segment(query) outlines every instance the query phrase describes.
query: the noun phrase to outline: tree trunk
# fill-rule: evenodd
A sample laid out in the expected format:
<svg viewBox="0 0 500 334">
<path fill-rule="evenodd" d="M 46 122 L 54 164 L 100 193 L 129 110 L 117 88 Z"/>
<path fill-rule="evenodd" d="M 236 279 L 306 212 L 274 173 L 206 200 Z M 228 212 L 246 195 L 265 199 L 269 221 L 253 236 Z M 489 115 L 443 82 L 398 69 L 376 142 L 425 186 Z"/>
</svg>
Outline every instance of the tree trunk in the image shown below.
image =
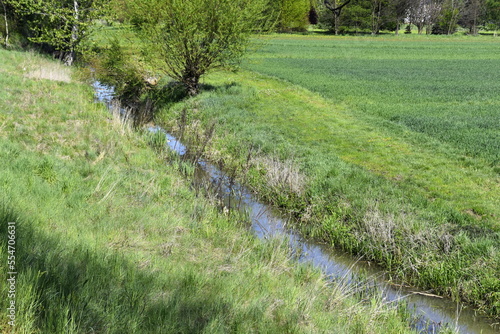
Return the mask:
<svg viewBox="0 0 500 334">
<path fill-rule="evenodd" d="M 424 24 L 420 23 L 418 23 L 417 26 L 418 30 L 418 34 L 421 35 L 423 32 L 424 28 Z"/>
<path fill-rule="evenodd" d="M 338 35 L 339 33 L 339 16 L 335 15 L 334 16 L 334 29 L 335 35 Z"/>
<path fill-rule="evenodd" d="M 348 0 L 343 4 L 337 7 L 337 0 L 333 0 L 333 4 L 328 0 L 324 0 L 324 4 L 327 9 L 331 10 L 334 15 L 334 23 L 335 35 L 338 35 L 338 31 L 339 19 L 341 12 L 342 8 L 349 4 L 352 0 Z"/>
<path fill-rule="evenodd" d="M 473 35 L 477 35 L 478 34 L 477 23 L 478 12 L 477 8 L 475 8 L 474 17 L 473 19 L 472 32 Z"/>
<path fill-rule="evenodd" d="M 65 65 L 70 66 L 72 65 L 75 59 L 75 52 L 73 51 L 68 51 L 70 52 L 66 52 L 64 56 L 63 61 Z"/>
<path fill-rule="evenodd" d="M 477 35 L 478 33 L 478 29 L 477 22 L 480 14 L 480 10 L 481 4 L 479 0 L 475 0 L 471 2 L 473 6 L 472 11 L 472 22 L 470 32 L 473 35 Z"/>
<path fill-rule="evenodd" d="M 188 75 L 190 76 L 185 76 L 183 79 L 183 83 L 186 88 L 188 96 L 194 96 L 198 95 L 200 88 L 199 82 L 200 76 L 198 75 Z"/>
<path fill-rule="evenodd" d="M 457 22 L 459 12 L 457 11 L 455 12 L 454 12 L 451 19 L 450 20 L 447 34 L 450 35 L 452 35 L 454 32 L 454 28 L 456 24 L 456 20 Z"/>
<path fill-rule="evenodd" d="M 381 10 L 382 5 L 381 1 L 374 1 L 376 2 L 372 4 L 372 30 L 371 34 L 374 35 L 378 34 L 380 26 Z"/>
<path fill-rule="evenodd" d="M 79 5 L 77 1 L 78 0 L 74 0 L 73 3 L 74 7 L 74 11 L 73 15 L 74 19 L 72 29 L 71 39 L 71 43 L 69 52 L 67 52 L 64 58 L 64 63 L 70 67 L 73 63 L 75 59 L 76 54 L 75 49 L 75 45 L 77 44 L 78 36 L 79 30 L 78 32 L 79 12 Z"/>
<path fill-rule="evenodd" d="M 3 7 L 4 11 L 5 29 L 6 33 L 5 38 L 5 47 L 7 47 L 10 45 L 8 44 L 9 38 L 9 30 L 7 14 L 7 10 L 5 4 L 3 0 L 1 0 L 2 2 Z"/>
</svg>

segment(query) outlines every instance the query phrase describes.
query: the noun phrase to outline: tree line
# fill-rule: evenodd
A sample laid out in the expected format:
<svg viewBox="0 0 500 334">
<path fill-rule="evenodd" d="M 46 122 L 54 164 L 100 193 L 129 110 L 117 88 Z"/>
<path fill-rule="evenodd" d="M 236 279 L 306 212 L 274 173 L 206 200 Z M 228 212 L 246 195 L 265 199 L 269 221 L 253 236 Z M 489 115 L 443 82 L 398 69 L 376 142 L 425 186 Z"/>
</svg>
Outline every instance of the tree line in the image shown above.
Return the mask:
<svg viewBox="0 0 500 334">
<path fill-rule="evenodd" d="M 418 33 L 452 34 L 460 27 L 464 27 L 470 34 L 477 35 L 480 29 L 496 31 L 500 26 L 500 0 L 256 0 L 253 8 L 259 7 L 258 20 L 250 20 L 257 30 L 264 28 L 281 32 L 292 31 L 305 31 L 313 23 L 336 34 L 351 32 L 365 32 L 377 34 L 383 30 L 399 32 L 403 24 L 408 28 L 406 32 L 410 33 L 410 24 L 417 28 Z M 100 19 L 112 17 L 119 20 L 135 23 L 151 19 L 153 12 L 144 13 L 141 8 L 149 8 L 158 15 L 158 11 L 173 0 L 157 1 L 135 0 L 0 0 L 0 33 L 4 45 L 19 43 L 33 43 L 58 54 L 67 63 L 71 63 L 83 45 L 82 41 L 88 37 L 94 22 Z M 216 3 L 217 1 L 196 0 L 188 2 L 192 5 Z M 132 12 L 135 7 L 143 18 Z M 232 14 L 228 12 L 229 20 Z"/>
<path fill-rule="evenodd" d="M 500 26 L 500 0 L 275 0 L 271 2 L 280 15 L 275 28 L 280 31 L 306 30 L 309 24 L 318 24 L 336 34 L 351 32 L 367 32 L 373 34 L 377 34 L 384 30 L 398 33 L 403 25 L 408 27 L 406 32 L 410 34 L 412 25 L 417 28 L 418 34 L 452 34 L 457 31 L 457 27 L 463 27 L 472 35 L 478 34 L 480 28 L 485 30 L 496 31 Z"/>
<path fill-rule="evenodd" d="M 454 34 L 459 26 L 465 28 L 471 35 L 477 35 L 480 29 L 496 31 L 500 25 L 500 0 L 353 0 L 350 4 L 344 8 L 337 20 L 328 20 L 328 17 L 324 17 L 322 22 L 336 33 L 344 31 L 368 31 L 373 34 L 377 34 L 382 30 L 394 31 L 398 33 L 403 23 L 407 28 L 406 33 L 411 33 L 410 25 L 416 26 L 418 34 Z"/>
</svg>

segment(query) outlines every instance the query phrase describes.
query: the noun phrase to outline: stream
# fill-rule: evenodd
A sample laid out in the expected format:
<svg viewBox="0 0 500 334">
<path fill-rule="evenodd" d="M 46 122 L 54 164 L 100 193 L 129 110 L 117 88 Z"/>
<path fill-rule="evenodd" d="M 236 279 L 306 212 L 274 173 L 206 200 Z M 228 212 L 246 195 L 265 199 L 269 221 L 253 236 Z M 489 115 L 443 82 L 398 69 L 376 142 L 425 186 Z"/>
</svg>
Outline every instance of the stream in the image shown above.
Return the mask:
<svg viewBox="0 0 500 334">
<path fill-rule="evenodd" d="M 450 299 L 432 295 L 414 288 L 401 287 L 388 283 L 385 279 L 385 273 L 381 268 L 352 256 L 313 241 L 303 238 L 288 225 L 290 219 L 271 206 L 261 202 L 252 192 L 243 185 L 237 183 L 214 165 L 202 159 L 197 160 L 193 184 L 200 187 L 207 184 L 215 185 L 214 189 L 221 200 L 229 210 L 237 210 L 245 212 L 251 222 L 251 230 L 260 239 L 283 237 L 288 241 L 291 248 L 301 262 L 309 262 L 321 269 L 329 279 L 359 286 L 361 281 L 364 288 L 374 289 L 380 293 L 385 303 L 394 303 L 405 302 L 412 318 L 412 327 L 420 333 L 435 333 L 446 326 L 458 333 L 486 334 L 495 333 L 500 333 L 500 329 L 492 327 L 491 320 L 476 315 L 474 309 L 454 302 Z M 161 133 L 165 135 L 168 147 L 182 156 L 188 153 L 187 147 L 179 140 L 165 130 L 157 126 L 151 126 L 146 129 L 154 133 Z M 102 102 L 109 106 L 114 96 L 113 88 L 94 82 L 94 86 L 97 101 Z"/>
</svg>

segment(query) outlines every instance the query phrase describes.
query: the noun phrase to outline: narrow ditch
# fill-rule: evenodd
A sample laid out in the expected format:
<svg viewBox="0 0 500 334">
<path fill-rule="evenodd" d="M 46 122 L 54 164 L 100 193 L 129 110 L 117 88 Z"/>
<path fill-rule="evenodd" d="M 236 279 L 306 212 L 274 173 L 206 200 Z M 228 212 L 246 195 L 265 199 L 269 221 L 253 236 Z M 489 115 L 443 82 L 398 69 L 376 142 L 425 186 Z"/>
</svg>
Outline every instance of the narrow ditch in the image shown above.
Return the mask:
<svg viewBox="0 0 500 334">
<path fill-rule="evenodd" d="M 477 316 L 474 310 L 464 305 L 458 304 L 450 299 L 441 297 L 413 288 L 397 286 L 386 281 L 384 271 L 369 263 L 312 241 L 303 238 L 293 230 L 289 223 L 290 219 L 286 217 L 276 209 L 259 201 L 257 197 L 243 185 L 239 184 L 232 178 L 212 164 L 202 159 L 197 159 L 195 166 L 194 181 L 194 186 L 202 187 L 207 184 L 213 185 L 213 190 L 228 209 L 242 211 L 248 216 L 251 223 L 251 230 L 259 239 L 285 238 L 300 262 L 309 262 L 321 269 L 328 278 L 343 284 L 348 284 L 354 289 L 367 289 L 380 294 L 386 303 L 406 303 L 409 312 L 413 320 L 411 326 L 421 333 L 436 333 L 445 328 L 449 328 L 457 333 L 486 334 L 500 333 L 487 318 Z M 174 136 L 158 126 L 151 126 L 146 129 L 153 133 L 159 133 L 164 135 L 169 148 L 181 156 L 187 155 L 188 148 Z M 112 88 L 95 81 L 94 86 L 97 100 L 109 106 L 114 96 Z"/>
</svg>

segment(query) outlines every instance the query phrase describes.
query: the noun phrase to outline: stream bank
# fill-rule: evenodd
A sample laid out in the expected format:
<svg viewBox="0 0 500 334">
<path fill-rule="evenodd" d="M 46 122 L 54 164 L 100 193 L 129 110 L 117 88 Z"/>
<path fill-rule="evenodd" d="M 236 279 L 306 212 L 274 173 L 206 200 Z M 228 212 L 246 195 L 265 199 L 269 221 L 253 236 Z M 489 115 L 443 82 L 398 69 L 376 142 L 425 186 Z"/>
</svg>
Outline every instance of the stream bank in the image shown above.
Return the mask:
<svg viewBox="0 0 500 334">
<path fill-rule="evenodd" d="M 486 319 L 476 316 L 474 310 L 445 298 L 433 295 L 427 292 L 388 283 L 383 270 L 356 258 L 333 250 L 323 245 L 304 238 L 291 228 L 290 217 L 283 216 L 277 209 L 263 203 L 249 190 L 243 185 L 237 183 L 234 178 L 207 161 L 197 157 L 194 183 L 199 185 L 212 184 L 219 197 L 224 203 L 228 210 L 240 210 L 247 214 L 251 223 L 251 228 L 255 235 L 262 239 L 281 237 L 285 238 L 300 261 L 309 262 L 322 269 L 326 276 L 337 283 L 357 285 L 361 289 L 376 289 L 386 303 L 405 303 L 413 319 L 412 327 L 422 333 L 434 333 L 442 329 L 447 328 L 460 333 L 497 333 Z M 165 136 L 169 148 L 182 156 L 188 153 L 188 147 L 174 136 L 158 126 L 149 126 L 148 131 Z M 113 89 L 96 83 L 95 87 L 98 100 L 109 104 L 113 96 Z"/>
</svg>

